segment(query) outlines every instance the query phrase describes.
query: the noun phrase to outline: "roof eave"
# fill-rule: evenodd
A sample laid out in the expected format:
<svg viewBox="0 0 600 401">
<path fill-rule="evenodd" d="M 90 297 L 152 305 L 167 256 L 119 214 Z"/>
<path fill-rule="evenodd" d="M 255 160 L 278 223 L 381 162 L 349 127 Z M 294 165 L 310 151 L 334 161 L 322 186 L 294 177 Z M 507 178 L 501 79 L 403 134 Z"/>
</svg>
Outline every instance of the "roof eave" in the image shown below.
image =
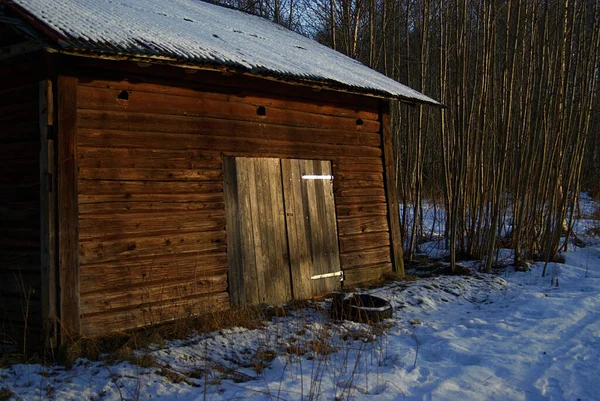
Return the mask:
<svg viewBox="0 0 600 401">
<path fill-rule="evenodd" d="M 385 100 L 397 100 L 415 106 L 420 104 L 445 108 L 442 104 L 435 102 L 429 102 L 419 99 L 397 96 L 387 92 L 352 86 L 335 81 L 314 79 L 277 74 L 267 70 L 258 71 L 252 70 L 235 65 L 213 64 L 204 62 L 196 63 L 168 57 L 151 55 L 135 55 L 120 53 L 107 53 L 63 47 L 46 47 L 47 51 L 73 56 L 118 61 L 129 61 L 149 65 L 156 64 L 188 69 L 214 71 L 226 71 L 231 74 L 252 76 L 279 82 L 284 82 L 289 84 L 310 87 L 316 90 L 328 90 L 370 97 Z"/>
</svg>

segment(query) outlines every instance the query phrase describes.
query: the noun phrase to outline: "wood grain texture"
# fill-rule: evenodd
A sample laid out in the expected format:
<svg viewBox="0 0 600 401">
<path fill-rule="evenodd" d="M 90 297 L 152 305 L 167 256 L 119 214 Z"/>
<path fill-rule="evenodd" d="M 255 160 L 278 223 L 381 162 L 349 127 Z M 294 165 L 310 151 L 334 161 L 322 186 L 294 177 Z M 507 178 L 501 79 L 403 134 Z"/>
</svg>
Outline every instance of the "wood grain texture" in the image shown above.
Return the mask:
<svg viewBox="0 0 600 401">
<path fill-rule="evenodd" d="M 168 145 L 171 150 L 183 150 L 206 149 L 236 156 L 272 155 L 275 157 L 284 155 L 290 158 L 321 159 L 329 159 L 333 157 L 344 157 L 369 158 L 381 156 L 381 149 L 373 146 L 336 145 L 323 141 L 317 142 L 309 139 L 305 142 L 298 141 L 295 136 L 287 138 L 274 131 L 273 136 L 278 139 L 260 138 L 253 137 L 251 131 L 239 136 L 232 136 L 228 134 L 236 127 L 230 127 L 219 136 L 210 131 L 202 130 L 196 133 L 178 133 L 146 131 L 139 131 L 133 135 L 131 131 L 85 128 L 79 129 L 80 145 L 88 147 L 110 148 L 114 147 L 136 149 L 156 149 Z"/>
<path fill-rule="evenodd" d="M 117 264 L 130 258 L 150 257 L 160 255 L 174 255 L 185 252 L 202 252 L 225 251 L 226 231 L 211 231 L 206 233 L 202 232 L 182 233 L 169 234 L 136 238 L 122 238 L 118 239 L 81 241 L 79 245 L 79 259 L 82 264 L 105 262 L 113 261 Z"/>
<path fill-rule="evenodd" d="M 143 149 L 110 147 L 106 148 L 91 148 L 83 146 L 80 140 L 78 150 L 78 164 L 80 168 L 147 169 L 159 169 L 176 170 L 181 169 L 188 170 L 192 169 L 213 170 L 220 170 L 222 167 L 221 155 L 217 152 L 193 150 L 173 150 L 165 147 L 169 144 L 168 141 L 160 148 Z M 172 136 L 169 140 L 176 140 Z"/>
<path fill-rule="evenodd" d="M 80 333 L 80 303 L 78 243 L 78 214 L 76 156 L 77 126 L 77 111 L 76 107 L 77 95 L 77 78 L 69 76 L 60 76 L 58 80 L 57 119 L 57 146 L 58 196 L 57 200 L 59 211 L 57 224 L 58 228 L 58 264 L 60 288 L 60 317 L 62 338 L 63 342 L 77 337 Z"/>
<path fill-rule="evenodd" d="M 281 171 L 278 159 L 227 158 L 225 162 L 227 179 L 226 202 L 228 221 L 228 230 L 232 239 L 228 244 L 230 267 L 230 287 L 236 304 L 279 303 L 292 299 L 287 251 L 288 248 L 283 207 L 283 190 L 281 184 Z"/>
<path fill-rule="evenodd" d="M 186 116 L 198 116 L 224 118 L 245 121 L 310 128 L 371 132 L 375 133 L 379 131 L 380 124 L 377 119 L 357 118 L 320 114 L 279 107 L 271 102 L 268 106 L 260 103 L 258 98 L 255 102 L 249 102 L 244 98 L 239 98 L 216 94 L 204 95 L 203 93 L 186 90 L 180 90 L 180 94 L 171 94 L 141 91 L 131 88 L 127 89 L 129 99 L 123 100 L 118 97 L 124 89 L 116 89 L 81 86 L 78 107 L 84 109 L 173 115 Z M 258 115 L 257 107 L 265 107 L 265 115 Z"/>
<path fill-rule="evenodd" d="M 130 307 L 130 305 L 141 305 L 187 298 L 200 295 L 206 295 L 225 292 L 227 288 L 227 274 L 222 274 L 213 276 L 187 277 L 182 282 L 166 281 L 145 284 L 144 286 L 123 288 L 119 291 L 107 291 L 82 294 L 81 299 L 81 313 L 83 314 L 107 312 Z"/>
<path fill-rule="evenodd" d="M 153 132 L 170 132 L 183 134 L 200 133 L 221 136 L 227 136 L 234 132 L 245 132 L 245 136 L 258 139 L 286 141 L 291 140 L 299 142 L 312 142 L 316 140 L 335 145 L 353 145 L 378 147 L 380 140 L 379 134 L 375 132 L 369 133 L 317 128 L 309 128 L 242 121 L 231 119 L 197 116 L 179 116 L 118 111 L 79 110 L 78 115 L 80 128 L 111 130 Z M 335 127 L 336 122 L 330 124 Z"/>
<path fill-rule="evenodd" d="M 338 227 L 340 236 L 351 235 L 375 232 L 387 232 L 388 230 L 387 216 L 369 216 L 365 217 L 361 216 L 361 217 L 338 219 Z"/>
<path fill-rule="evenodd" d="M 205 211 L 165 212 L 142 213 L 125 213 L 106 215 L 82 215 L 79 222 L 80 232 L 79 241 L 86 241 L 94 239 L 128 238 L 139 238 L 158 234 L 221 231 L 225 229 L 225 211 L 216 209 Z"/>
<path fill-rule="evenodd" d="M 102 313 L 91 314 L 82 316 L 82 336 L 97 337 L 111 333 L 115 333 L 133 329 L 146 327 L 166 322 L 184 319 L 203 314 L 217 313 L 230 308 L 229 297 L 226 292 L 217 294 L 193 296 L 188 298 L 171 299 L 152 304 L 146 303 L 134 308 L 127 308 L 112 310 Z"/>
<path fill-rule="evenodd" d="M 219 74 L 210 73 L 206 74 L 206 80 L 201 82 L 190 82 L 188 78 L 183 82 L 177 82 L 172 79 L 168 80 L 152 79 L 154 83 L 143 82 L 138 79 L 122 80 L 104 80 L 94 77 L 82 82 L 82 86 L 132 92 L 146 92 L 152 94 L 191 97 L 196 98 L 200 93 L 204 98 L 232 102 L 245 103 L 255 106 L 273 107 L 316 114 L 364 119 L 377 121 L 379 116 L 376 110 L 376 101 L 366 101 L 355 97 L 347 103 L 343 96 L 336 102 L 325 98 L 324 94 L 319 94 L 321 101 L 314 101 L 314 93 L 306 99 L 301 97 L 302 88 L 295 88 L 297 93 L 293 98 L 289 96 L 289 86 L 284 85 L 280 94 L 268 91 L 268 86 L 264 86 L 265 82 L 261 82 L 262 87 L 257 86 L 252 88 L 247 88 L 248 80 L 241 82 L 224 77 Z M 201 72 L 194 75 L 205 75 Z M 356 107 L 360 103 L 362 107 Z"/>
<path fill-rule="evenodd" d="M 330 162 L 322 161 L 283 159 L 281 163 L 281 168 L 285 200 L 285 212 L 288 230 L 293 294 L 296 299 L 305 299 L 318 295 L 330 293 L 340 287 L 340 277 L 335 277 L 312 280 L 312 276 L 340 271 L 340 260 L 337 236 L 335 205 L 331 180 L 311 180 L 303 179 L 303 175 L 332 175 Z"/>
<path fill-rule="evenodd" d="M 223 252 L 203 252 L 194 251 L 190 252 L 180 252 L 172 254 L 161 254 L 148 257 L 130 258 L 126 260 L 120 260 L 116 266 L 114 262 L 102 262 L 82 265 L 80 275 L 82 294 L 102 292 L 119 291 L 123 288 L 140 287 L 150 283 L 158 283 L 170 280 L 192 280 L 196 277 L 200 277 L 208 275 L 218 275 L 227 273 L 227 255 Z"/>
<path fill-rule="evenodd" d="M 403 250 L 400 225 L 398 194 L 395 177 L 396 177 L 395 166 L 393 162 L 392 134 L 391 130 L 389 112 L 389 103 L 382 103 L 381 110 L 383 148 L 384 152 L 383 156 L 385 171 L 385 186 L 388 209 L 388 219 L 393 270 L 400 275 L 404 275 L 404 271 Z"/>
</svg>

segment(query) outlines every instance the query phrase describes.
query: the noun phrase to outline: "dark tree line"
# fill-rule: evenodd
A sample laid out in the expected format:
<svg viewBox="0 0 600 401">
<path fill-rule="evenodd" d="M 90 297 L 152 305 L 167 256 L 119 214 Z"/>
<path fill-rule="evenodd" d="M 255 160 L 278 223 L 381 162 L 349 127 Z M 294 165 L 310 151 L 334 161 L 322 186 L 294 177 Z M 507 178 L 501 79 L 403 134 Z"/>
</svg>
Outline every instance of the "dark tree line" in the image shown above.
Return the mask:
<svg viewBox="0 0 600 401">
<path fill-rule="evenodd" d="M 573 235 L 572 228 L 580 187 L 600 193 L 600 3 L 596 0 L 395 0 L 224 0 L 228 5 L 266 17 L 317 40 L 441 101 L 447 109 L 392 104 L 392 115 L 396 134 L 395 153 L 399 167 L 397 181 L 404 207 L 401 218 L 407 258 L 414 257 L 422 241 L 431 235 L 422 228 L 423 199 L 441 203 L 446 214 L 442 222 L 453 265 L 458 256 L 483 260 L 486 271 L 492 267 L 499 246 L 513 248 L 516 264 L 533 259 L 552 260 L 560 250 L 561 235 Z"/>
</svg>

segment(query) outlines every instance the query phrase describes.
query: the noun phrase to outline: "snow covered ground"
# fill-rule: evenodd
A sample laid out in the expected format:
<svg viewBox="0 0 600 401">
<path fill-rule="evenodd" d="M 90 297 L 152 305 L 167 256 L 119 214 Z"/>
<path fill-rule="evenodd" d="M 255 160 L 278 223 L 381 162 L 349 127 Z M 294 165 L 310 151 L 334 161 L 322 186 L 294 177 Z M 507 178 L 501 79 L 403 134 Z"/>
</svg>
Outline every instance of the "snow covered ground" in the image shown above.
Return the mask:
<svg viewBox="0 0 600 401">
<path fill-rule="evenodd" d="M 394 317 L 376 326 L 332 321 L 324 311 L 328 301 L 294 311 L 287 317 L 273 319 L 260 329 L 233 328 L 196 336 L 137 352 L 153 355 L 153 367 L 143 367 L 127 362 L 95 362 L 79 359 L 71 369 L 35 364 L 22 364 L 0 369 L 0 396 L 13 393 L 9 399 L 94 400 L 449 400 L 600 400 L 600 242 L 591 240 L 588 245 L 565 254 L 565 264 L 549 264 L 546 278 L 541 277 L 543 263 L 537 263 L 527 272 L 517 272 L 509 268 L 498 275 L 440 276 L 390 284 L 369 291 L 390 301 L 394 308 Z"/>
</svg>

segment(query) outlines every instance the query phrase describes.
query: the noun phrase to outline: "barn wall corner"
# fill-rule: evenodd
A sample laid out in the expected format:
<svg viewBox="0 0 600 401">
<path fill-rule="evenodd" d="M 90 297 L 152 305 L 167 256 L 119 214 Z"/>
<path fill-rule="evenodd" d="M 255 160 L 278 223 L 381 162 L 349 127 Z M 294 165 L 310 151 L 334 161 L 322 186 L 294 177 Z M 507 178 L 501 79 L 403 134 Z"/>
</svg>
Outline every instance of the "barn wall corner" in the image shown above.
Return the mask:
<svg viewBox="0 0 600 401">
<path fill-rule="evenodd" d="M 380 101 L 380 108 L 381 131 L 383 148 L 384 176 L 384 183 L 385 187 L 388 211 L 388 221 L 390 232 L 390 246 L 392 254 L 392 267 L 394 272 L 400 276 L 404 276 L 404 271 L 403 250 L 400 225 L 398 195 L 395 178 L 396 176 L 396 167 L 394 163 L 392 134 L 388 101 Z"/>
<path fill-rule="evenodd" d="M 77 186 L 76 143 L 77 115 L 77 78 L 72 76 L 60 75 L 57 82 L 57 125 L 56 129 L 57 153 L 57 191 L 57 204 L 58 208 L 57 219 L 58 242 L 59 316 L 61 344 L 65 344 L 76 338 L 80 333 L 80 289 L 78 251 L 78 209 Z"/>
</svg>

